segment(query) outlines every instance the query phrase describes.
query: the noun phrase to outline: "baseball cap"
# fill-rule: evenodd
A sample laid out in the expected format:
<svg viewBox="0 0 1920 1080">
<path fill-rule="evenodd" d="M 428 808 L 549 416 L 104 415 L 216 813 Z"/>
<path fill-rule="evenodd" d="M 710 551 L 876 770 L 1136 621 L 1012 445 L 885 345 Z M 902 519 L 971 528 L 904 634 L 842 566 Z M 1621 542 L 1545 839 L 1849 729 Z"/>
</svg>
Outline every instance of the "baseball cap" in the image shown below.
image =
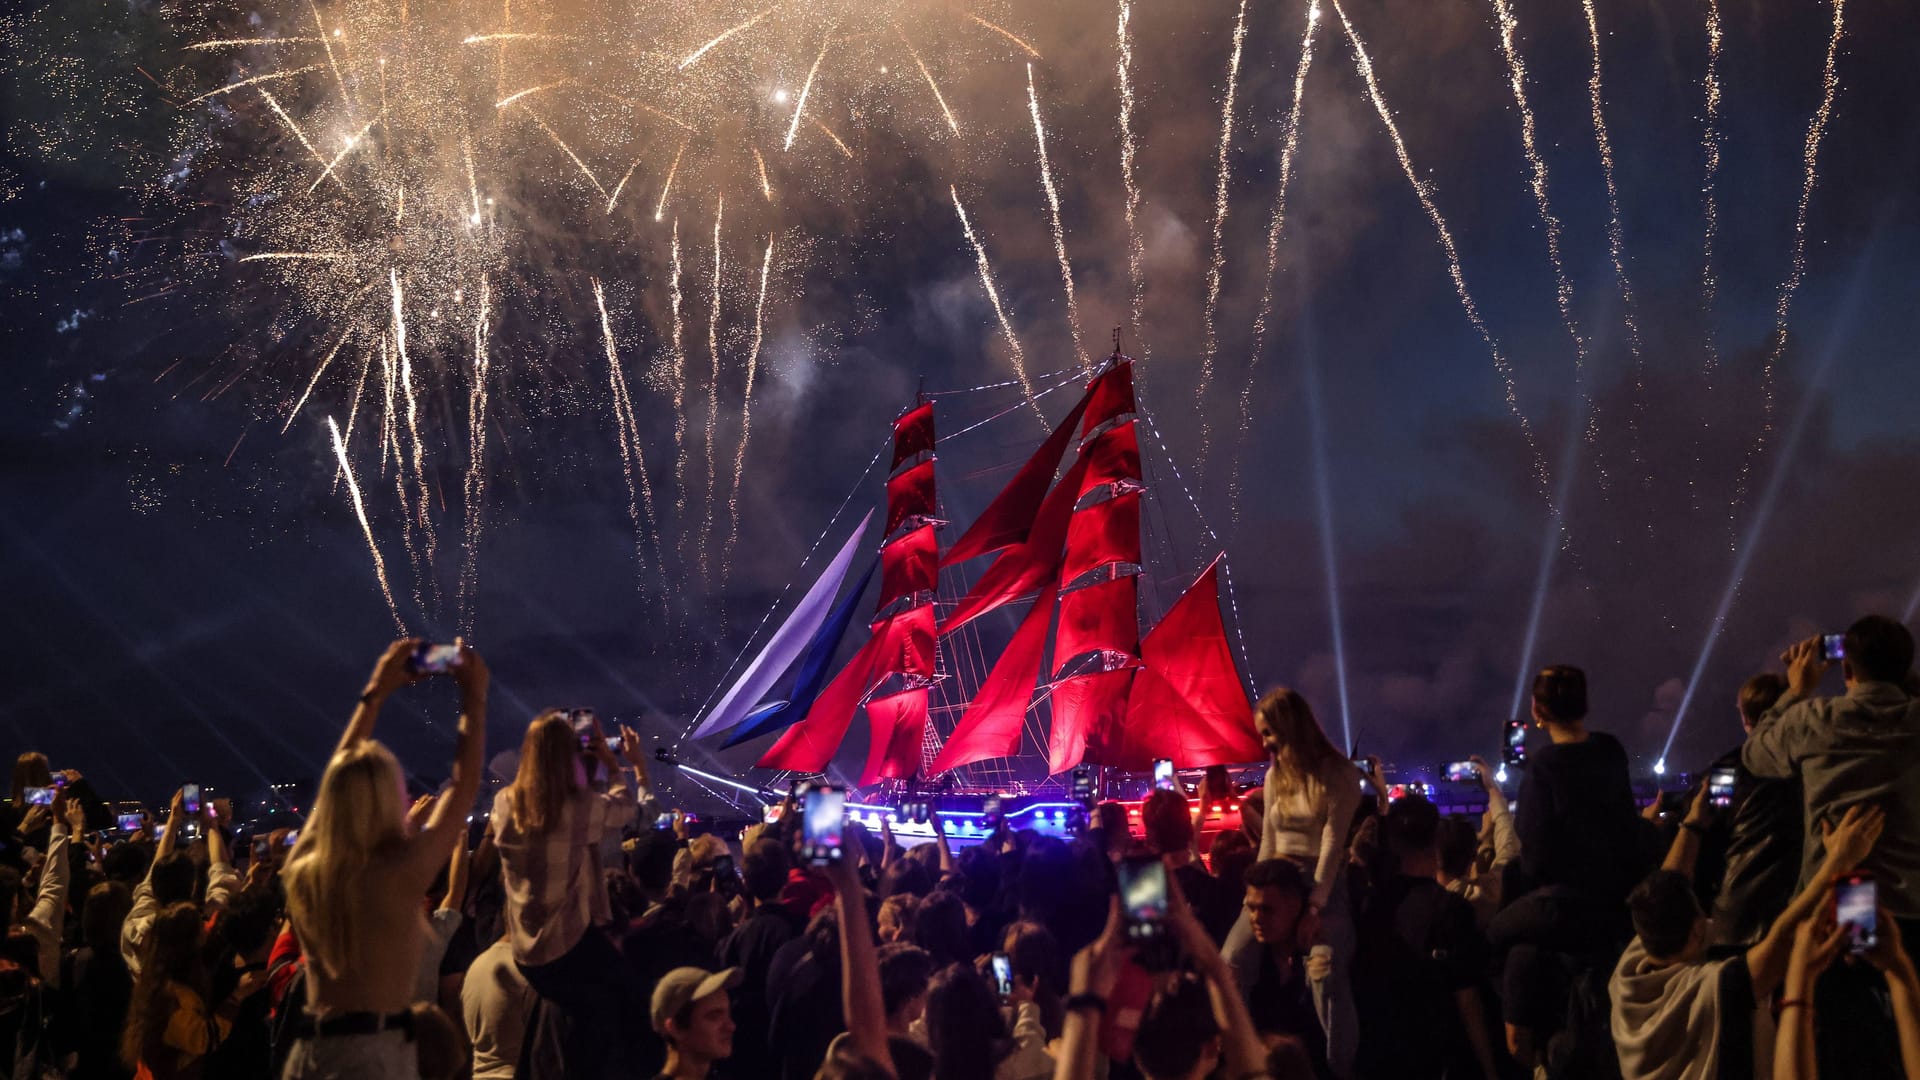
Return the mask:
<svg viewBox="0 0 1920 1080">
<path fill-rule="evenodd" d="M 655 1031 L 664 1034 L 666 1021 L 680 1013 L 693 1002 L 724 990 L 731 990 L 739 985 L 743 976 L 741 969 L 734 967 L 716 973 L 693 967 L 681 967 L 669 972 L 656 984 L 651 1001 L 652 1024 Z"/>
</svg>

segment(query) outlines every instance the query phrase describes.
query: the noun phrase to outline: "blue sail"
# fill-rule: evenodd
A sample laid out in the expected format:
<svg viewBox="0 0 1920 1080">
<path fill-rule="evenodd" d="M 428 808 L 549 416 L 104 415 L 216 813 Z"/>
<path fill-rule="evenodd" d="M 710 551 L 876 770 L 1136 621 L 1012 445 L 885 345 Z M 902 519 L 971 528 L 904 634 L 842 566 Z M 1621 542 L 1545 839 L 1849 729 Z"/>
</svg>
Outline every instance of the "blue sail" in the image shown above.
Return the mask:
<svg viewBox="0 0 1920 1080">
<path fill-rule="evenodd" d="M 868 567 L 856 587 L 841 598 L 815 633 L 799 668 L 791 696 L 788 700 L 771 702 L 754 709 L 733 731 L 721 748 L 729 748 L 752 739 L 781 730 L 804 718 L 831 676 L 834 657 L 879 563 L 877 557 Z"/>
</svg>

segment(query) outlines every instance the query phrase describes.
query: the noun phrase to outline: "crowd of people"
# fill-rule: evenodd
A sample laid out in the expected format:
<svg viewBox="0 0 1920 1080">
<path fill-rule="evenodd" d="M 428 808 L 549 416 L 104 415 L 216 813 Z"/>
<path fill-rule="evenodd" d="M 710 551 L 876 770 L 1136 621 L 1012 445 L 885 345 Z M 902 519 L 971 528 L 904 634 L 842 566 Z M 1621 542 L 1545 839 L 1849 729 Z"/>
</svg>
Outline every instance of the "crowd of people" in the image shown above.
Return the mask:
<svg viewBox="0 0 1920 1080">
<path fill-rule="evenodd" d="M 1745 738 L 1701 775 L 1724 776 L 1637 808 L 1623 744 L 1589 725 L 1586 674 L 1574 667 L 1547 667 L 1532 685 L 1536 742 L 1512 802 L 1482 762 L 1484 814 L 1446 814 L 1417 792 L 1393 799 L 1375 760 L 1353 761 L 1328 739 L 1302 695 L 1280 688 L 1259 700 L 1249 718 L 1269 758 L 1263 784 L 1243 792 L 1213 769 L 1195 794 L 1156 789 L 1137 813 L 1101 802 L 1072 840 L 1004 827 L 956 851 L 934 815 L 933 840 L 909 847 L 848 820 L 838 858 L 808 858 L 795 805 L 736 836 L 707 832 L 657 799 L 637 733 L 606 734 L 588 710 L 547 710 L 528 724 L 512 780 L 479 805 L 488 684 L 486 662 L 469 648 L 444 666 L 463 702 L 450 778 L 441 792 L 409 802 L 403 769 L 373 735 L 383 703 L 422 677 L 416 641 L 395 642 L 379 660 L 300 825 L 235 847 L 231 808 L 182 790 L 159 827 L 122 835 L 86 778 L 22 753 L 0 827 L 0 904 L 10 919 L 0 966 L 0 1066 L 13 1078 L 647 1078 L 983 1080 L 1617 1077 L 1634 1080 L 1920 1076 L 1920 983 L 1909 949 L 1920 937 L 1920 702 L 1910 633 L 1895 620 L 1867 616 L 1849 628 L 1837 664 L 1819 639 L 1800 644 L 1736 696 Z M 1165 873 L 1164 903 L 1148 916 L 1122 903 L 1119 882 L 1149 864 Z M 1234 828 L 1211 817 L 1232 800 Z M 1845 686 L 1822 692 L 1832 666 Z"/>
</svg>

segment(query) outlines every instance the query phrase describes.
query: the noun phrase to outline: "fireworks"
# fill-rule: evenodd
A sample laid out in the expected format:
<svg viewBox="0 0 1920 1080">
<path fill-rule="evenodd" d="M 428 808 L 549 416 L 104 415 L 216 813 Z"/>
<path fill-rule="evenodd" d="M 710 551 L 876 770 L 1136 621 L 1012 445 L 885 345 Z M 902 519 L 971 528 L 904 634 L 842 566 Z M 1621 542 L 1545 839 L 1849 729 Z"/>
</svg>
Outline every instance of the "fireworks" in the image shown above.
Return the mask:
<svg viewBox="0 0 1920 1080">
<path fill-rule="evenodd" d="M 1008 346 L 1016 374 L 1028 403 L 1045 424 L 1045 416 L 1035 401 L 1034 389 L 1027 372 L 1024 351 L 1006 312 L 995 284 L 986 252 L 975 232 L 957 193 L 957 187 L 950 187 L 950 194 L 967 240 L 975 255 L 980 279 L 993 308 Z"/>
<path fill-rule="evenodd" d="M 1116 69 L 1119 97 L 1119 124 L 1121 177 L 1124 191 L 1129 287 L 1128 313 L 1130 326 L 1138 337 L 1141 324 L 1144 299 L 1144 270 L 1145 248 L 1138 221 L 1141 194 L 1136 173 L 1137 148 L 1132 119 L 1136 102 L 1132 79 L 1133 53 L 1130 29 L 1131 0 L 1120 0 L 1117 14 L 1116 47 Z M 1143 360 L 1147 354 L 1146 341 L 1142 337 L 1136 347 Z"/>
<path fill-rule="evenodd" d="M 1196 399 L 1202 416 L 1201 453 L 1197 467 L 1203 471 L 1208 454 L 1209 430 L 1205 405 L 1219 343 L 1215 322 L 1225 261 L 1224 230 L 1229 209 L 1228 188 L 1230 180 L 1229 154 L 1233 132 L 1236 96 L 1246 31 L 1246 0 L 1240 0 L 1234 28 L 1217 154 L 1213 212 L 1211 257 L 1207 274 L 1203 321 L 1202 363 L 1196 388 Z"/>
<path fill-rule="evenodd" d="M 1061 218 L 1059 196 L 1047 150 L 1046 134 L 1034 81 L 1032 64 L 1027 64 L 1029 106 L 1036 141 L 1041 183 L 1048 207 L 1053 242 L 1062 280 L 1071 335 L 1082 367 L 1091 375 L 1092 366 L 1084 346 L 1072 270 L 1065 243 L 1065 233 Z"/>
</svg>

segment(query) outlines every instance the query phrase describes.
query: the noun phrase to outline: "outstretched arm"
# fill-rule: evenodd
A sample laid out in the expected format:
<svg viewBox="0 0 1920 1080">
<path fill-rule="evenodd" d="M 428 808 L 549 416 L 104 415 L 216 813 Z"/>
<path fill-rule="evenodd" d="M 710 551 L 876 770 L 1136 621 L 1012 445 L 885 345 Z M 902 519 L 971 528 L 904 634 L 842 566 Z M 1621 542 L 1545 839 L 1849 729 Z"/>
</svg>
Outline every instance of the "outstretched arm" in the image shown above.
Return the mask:
<svg viewBox="0 0 1920 1080">
<path fill-rule="evenodd" d="M 462 646 L 460 662 L 451 670 L 463 696 L 458 728 L 458 740 L 448 789 L 436 802 L 427 823 L 408 846 L 408 863 L 422 890 L 431 882 L 456 845 L 464 842 L 467 820 L 479 787 L 483 758 L 489 671 L 482 657 L 470 647 Z"/>
<path fill-rule="evenodd" d="M 1814 984 L 1836 956 L 1845 936 L 1828 911 L 1815 920 L 1803 920 L 1794 932 L 1790 960 L 1787 967 L 1775 1046 L 1774 1080 L 1817 1080 L 1818 1072 L 1814 1049 Z"/>
<path fill-rule="evenodd" d="M 1100 1023 L 1121 970 L 1131 957 L 1133 951 L 1126 942 L 1119 898 L 1111 899 L 1107 925 L 1101 936 L 1075 956 L 1071 964 L 1070 993 L 1058 1053 L 1055 1058 L 1054 1080 L 1094 1080 Z"/>
<path fill-rule="evenodd" d="M 1848 809 L 1838 825 L 1830 828 L 1822 826 L 1826 857 L 1807 885 L 1775 921 L 1761 941 L 1747 951 L 1746 958 L 1756 997 L 1764 997 L 1777 987 L 1786 971 L 1796 932 L 1823 904 L 1836 878 L 1852 871 L 1870 853 L 1884 826 L 1885 812 L 1876 807 L 1856 805 Z"/>
<path fill-rule="evenodd" d="M 828 868 L 835 889 L 841 954 L 843 1009 L 850 1039 L 859 1056 L 883 1066 L 890 1075 L 897 1073 L 888 1046 L 885 1008 L 880 988 L 878 961 L 865 899 L 865 890 L 853 859 L 844 859 Z"/>
<path fill-rule="evenodd" d="M 1689 805 L 1689 809 L 1678 830 L 1662 866 L 1663 870 L 1676 871 L 1692 879 L 1697 861 L 1703 833 L 1711 814 L 1708 785 L 1703 783 Z"/>
<path fill-rule="evenodd" d="M 362 694 L 336 750 L 345 750 L 372 736 L 373 729 L 384 701 L 397 689 L 416 681 L 421 677 L 410 669 L 409 659 L 420 644 L 419 639 L 402 639 L 392 643 L 381 656 Z"/>
</svg>

